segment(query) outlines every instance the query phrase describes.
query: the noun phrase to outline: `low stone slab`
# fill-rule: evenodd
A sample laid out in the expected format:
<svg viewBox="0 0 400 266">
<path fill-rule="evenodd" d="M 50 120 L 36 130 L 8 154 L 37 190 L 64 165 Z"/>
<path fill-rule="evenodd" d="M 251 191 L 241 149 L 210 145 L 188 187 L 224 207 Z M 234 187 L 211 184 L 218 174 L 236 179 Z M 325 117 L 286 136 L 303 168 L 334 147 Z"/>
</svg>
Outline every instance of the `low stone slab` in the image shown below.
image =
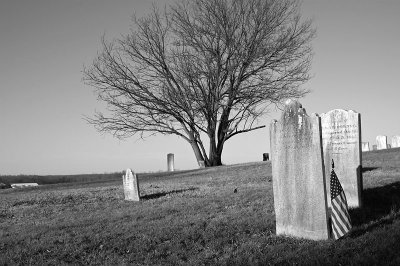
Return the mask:
<svg viewBox="0 0 400 266">
<path fill-rule="evenodd" d="M 393 136 L 391 140 L 391 146 L 392 148 L 396 148 L 400 147 L 400 136 Z"/>
<path fill-rule="evenodd" d="M 379 135 L 376 138 L 377 150 L 387 149 L 388 148 L 387 143 L 387 136 Z"/>
<path fill-rule="evenodd" d="M 9 185 L 13 188 L 19 188 L 30 187 L 34 187 L 39 185 L 36 183 L 14 183 L 16 184 L 11 184 Z"/>
<path fill-rule="evenodd" d="M 317 240 L 329 238 L 328 222 L 327 201 L 325 185 L 325 177 L 323 161 L 320 118 L 315 114 L 307 115 L 305 110 L 298 101 L 291 100 L 287 100 L 284 111 L 279 122 L 275 120 L 270 124 L 271 161 L 272 167 L 273 183 L 274 205 L 276 217 L 276 233 L 279 235 L 288 235 Z"/>
<path fill-rule="evenodd" d="M 125 175 L 123 175 L 123 182 L 124 194 L 125 200 L 132 201 L 140 201 L 140 197 L 139 184 L 138 179 L 135 173 L 134 173 L 128 168 Z"/>
<path fill-rule="evenodd" d="M 347 200 L 348 207 L 361 207 L 362 180 L 361 135 L 361 118 L 360 114 L 352 110 L 335 109 L 321 115 L 322 135 L 323 148 L 325 167 L 325 176 L 330 177 L 331 169 L 330 163 L 333 158 L 335 165 L 335 171 L 345 193 Z M 328 207 L 331 207 L 330 182 L 328 178 L 326 183 L 327 199 Z"/>
<path fill-rule="evenodd" d="M 369 142 L 362 142 L 362 152 L 370 151 Z"/>
</svg>

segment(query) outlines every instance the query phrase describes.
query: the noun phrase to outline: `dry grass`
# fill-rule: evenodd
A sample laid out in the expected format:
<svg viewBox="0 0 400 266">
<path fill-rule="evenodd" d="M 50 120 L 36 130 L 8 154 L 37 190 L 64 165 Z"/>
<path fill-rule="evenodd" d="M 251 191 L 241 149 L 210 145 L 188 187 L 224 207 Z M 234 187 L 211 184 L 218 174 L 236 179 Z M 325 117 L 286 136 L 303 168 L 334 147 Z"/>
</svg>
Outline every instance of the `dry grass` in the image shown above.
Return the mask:
<svg viewBox="0 0 400 266">
<path fill-rule="evenodd" d="M 220 167 L 175 173 L 162 173 L 150 175 L 139 175 L 143 199 L 140 203 L 123 201 L 122 180 L 85 183 L 74 183 L 58 185 L 49 185 L 33 188 L 0 191 L 0 264 L 86 264 L 121 265 L 125 264 L 148 265 L 193 265 L 216 264 L 222 265 L 311 264 L 400 264 L 400 257 L 397 246 L 400 240 L 400 172 L 396 165 L 381 165 L 380 153 L 367 154 L 369 165 L 368 171 L 364 172 L 364 208 L 351 211 L 354 228 L 348 237 L 339 241 L 314 241 L 276 236 L 270 163 L 264 162 Z"/>
</svg>

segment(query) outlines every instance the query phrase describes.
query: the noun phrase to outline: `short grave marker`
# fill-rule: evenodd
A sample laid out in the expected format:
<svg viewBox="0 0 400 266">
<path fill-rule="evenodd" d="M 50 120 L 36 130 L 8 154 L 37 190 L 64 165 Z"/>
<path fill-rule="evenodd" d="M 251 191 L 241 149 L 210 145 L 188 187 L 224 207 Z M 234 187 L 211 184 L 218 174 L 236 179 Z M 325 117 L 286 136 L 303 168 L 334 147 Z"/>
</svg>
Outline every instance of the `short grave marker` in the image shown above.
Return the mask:
<svg viewBox="0 0 400 266">
<path fill-rule="evenodd" d="M 132 201 L 140 201 L 140 197 L 139 184 L 138 179 L 136 174 L 131 171 L 132 170 L 128 168 L 125 175 L 123 175 L 123 182 L 124 194 L 125 200 Z"/>
<path fill-rule="evenodd" d="M 174 155 L 173 153 L 169 153 L 168 155 L 167 153 L 167 167 L 169 172 L 172 171 L 174 171 Z"/>
<path fill-rule="evenodd" d="M 386 149 L 388 148 L 387 143 L 387 136 L 380 135 L 376 137 L 377 149 L 378 150 Z"/>
<path fill-rule="evenodd" d="M 370 151 L 369 142 L 362 142 L 362 150 L 363 152 Z"/>
<path fill-rule="evenodd" d="M 396 148 L 400 147 L 400 136 L 392 136 L 391 142 L 392 148 Z"/>
</svg>

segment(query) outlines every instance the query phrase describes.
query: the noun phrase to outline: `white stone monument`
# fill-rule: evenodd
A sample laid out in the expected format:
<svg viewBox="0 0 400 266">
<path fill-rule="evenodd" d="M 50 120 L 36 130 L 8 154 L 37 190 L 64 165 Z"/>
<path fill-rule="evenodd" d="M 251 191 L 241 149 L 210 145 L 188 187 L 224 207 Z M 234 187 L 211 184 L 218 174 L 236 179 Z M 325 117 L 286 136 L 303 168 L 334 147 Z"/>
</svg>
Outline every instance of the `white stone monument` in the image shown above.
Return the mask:
<svg viewBox="0 0 400 266">
<path fill-rule="evenodd" d="M 391 146 L 392 148 L 396 148 L 400 147 L 400 136 L 393 136 L 391 140 Z"/>
<path fill-rule="evenodd" d="M 173 153 L 169 153 L 168 155 L 167 153 L 167 163 L 168 171 L 171 172 L 169 171 L 174 171 L 174 155 Z"/>
<path fill-rule="evenodd" d="M 320 118 L 315 114 L 307 115 L 305 110 L 300 103 L 294 100 L 287 100 L 284 111 L 279 122 L 275 120 L 270 124 L 271 161 L 272 167 L 273 183 L 274 205 L 276 217 L 276 233 L 279 235 L 288 235 L 317 240 L 328 239 L 329 233 L 327 203 L 324 167 L 323 161 Z"/>
<path fill-rule="evenodd" d="M 125 200 L 132 201 L 140 201 L 140 197 L 139 184 L 138 179 L 136 174 L 131 171 L 132 170 L 128 168 L 125 175 L 123 175 L 123 182 L 124 194 Z"/>
<path fill-rule="evenodd" d="M 345 193 L 347 200 L 348 207 L 361 207 L 362 203 L 361 195 L 362 193 L 362 168 L 361 135 L 361 118 L 360 114 L 354 111 L 350 110 L 335 109 L 321 115 L 322 137 L 325 168 L 325 176 L 329 178 L 331 171 L 331 166 L 329 162 L 335 161 L 335 171 Z M 330 184 L 330 180 L 327 178 L 326 186 L 328 207 L 331 207 Z"/>
<path fill-rule="evenodd" d="M 362 152 L 370 151 L 369 142 L 362 142 Z"/>
<path fill-rule="evenodd" d="M 376 137 L 377 149 L 378 150 L 386 149 L 388 148 L 387 143 L 387 136 L 379 135 Z"/>
</svg>

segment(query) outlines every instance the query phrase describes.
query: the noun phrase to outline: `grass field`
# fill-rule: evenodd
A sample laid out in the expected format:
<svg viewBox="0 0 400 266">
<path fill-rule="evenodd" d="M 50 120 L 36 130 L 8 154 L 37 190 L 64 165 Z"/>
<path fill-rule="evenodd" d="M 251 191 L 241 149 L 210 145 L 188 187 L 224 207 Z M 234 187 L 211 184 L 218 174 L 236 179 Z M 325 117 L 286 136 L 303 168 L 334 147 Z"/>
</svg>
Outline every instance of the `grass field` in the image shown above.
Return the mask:
<svg viewBox="0 0 400 266">
<path fill-rule="evenodd" d="M 140 203 L 123 201 L 122 178 L 104 178 L 99 182 L 83 182 L 46 185 L 30 188 L 0 190 L 0 265 L 29 264 L 41 265 L 86 264 L 119 265 L 129 264 L 142 265 L 262 265 L 271 264 L 374 265 L 400 265 L 400 149 L 363 153 L 364 199 L 364 208 L 351 210 L 350 214 L 354 227 L 346 238 L 339 240 L 313 241 L 275 235 L 275 221 L 273 204 L 271 166 L 269 162 L 252 163 L 181 172 L 138 175 L 143 199 Z"/>
</svg>

